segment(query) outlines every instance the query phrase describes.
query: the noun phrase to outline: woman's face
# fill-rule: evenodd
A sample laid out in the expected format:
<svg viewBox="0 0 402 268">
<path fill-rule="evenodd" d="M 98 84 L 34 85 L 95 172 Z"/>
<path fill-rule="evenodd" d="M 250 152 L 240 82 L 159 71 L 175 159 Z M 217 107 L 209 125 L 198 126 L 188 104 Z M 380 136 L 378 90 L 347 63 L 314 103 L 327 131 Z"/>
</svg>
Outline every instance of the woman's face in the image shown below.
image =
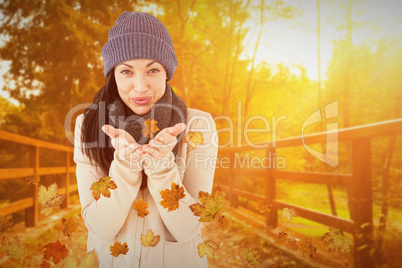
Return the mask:
<svg viewBox="0 0 402 268">
<path fill-rule="evenodd" d="M 143 115 L 149 112 L 155 103 L 164 95 L 167 76 L 165 68 L 158 62 L 154 60 L 144 59 L 137 59 L 124 62 L 117 65 L 116 66 L 114 71 L 118 92 L 121 98 L 124 102 L 132 111 L 138 115 Z"/>
</svg>

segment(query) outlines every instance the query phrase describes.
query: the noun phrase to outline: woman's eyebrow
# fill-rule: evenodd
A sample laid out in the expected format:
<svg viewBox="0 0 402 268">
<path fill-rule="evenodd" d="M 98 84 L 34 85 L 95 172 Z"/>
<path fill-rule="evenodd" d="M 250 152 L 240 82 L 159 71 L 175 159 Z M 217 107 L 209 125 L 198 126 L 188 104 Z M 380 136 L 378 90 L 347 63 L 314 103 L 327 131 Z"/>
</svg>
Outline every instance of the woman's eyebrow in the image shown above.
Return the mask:
<svg viewBox="0 0 402 268">
<path fill-rule="evenodd" d="M 130 68 L 132 68 L 134 67 L 130 65 L 123 62 L 123 63 L 118 64 L 117 66 L 124 65 Z M 158 61 L 156 61 L 156 60 L 152 62 L 150 62 L 150 63 L 145 66 L 148 67 Z"/>
<path fill-rule="evenodd" d="M 119 66 L 124 65 L 130 68 L 132 68 L 134 67 L 130 65 L 125 63 L 121 63 L 116 66 Z"/>
<path fill-rule="evenodd" d="M 158 61 L 156 61 L 156 60 L 146 65 L 146 67 L 148 67 Z"/>
</svg>

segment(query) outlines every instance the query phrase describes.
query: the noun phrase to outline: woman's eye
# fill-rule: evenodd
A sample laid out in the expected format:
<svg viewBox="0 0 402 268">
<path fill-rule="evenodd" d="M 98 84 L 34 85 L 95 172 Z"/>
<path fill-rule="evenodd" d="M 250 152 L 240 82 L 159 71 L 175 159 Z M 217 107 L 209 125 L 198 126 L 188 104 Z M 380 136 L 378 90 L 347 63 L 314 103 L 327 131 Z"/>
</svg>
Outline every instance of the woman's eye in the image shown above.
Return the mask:
<svg viewBox="0 0 402 268">
<path fill-rule="evenodd" d="M 122 70 L 121 73 L 124 74 L 129 74 L 132 73 L 128 70 Z"/>
<path fill-rule="evenodd" d="M 160 71 L 159 70 L 154 68 L 155 69 L 152 69 L 148 72 L 152 73 L 156 73 Z"/>
</svg>

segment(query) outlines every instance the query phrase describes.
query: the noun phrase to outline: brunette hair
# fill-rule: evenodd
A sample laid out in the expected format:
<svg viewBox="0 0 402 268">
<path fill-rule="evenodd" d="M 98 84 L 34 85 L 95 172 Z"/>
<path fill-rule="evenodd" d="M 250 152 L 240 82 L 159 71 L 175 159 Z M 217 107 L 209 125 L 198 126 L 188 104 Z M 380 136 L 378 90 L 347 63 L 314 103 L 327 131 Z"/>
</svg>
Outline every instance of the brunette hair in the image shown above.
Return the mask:
<svg viewBox="0 0 402 268">
<path fill-rule="evenodd" d="M 106 81 L 105 86 L 100 89 L 96 94 L 91 105 L 85 109 L 81 132 L 82 149 L 83 154 L 87 156 L 92 163 L 100 167 L 107 175 L 113 158 L 114 149 L 111 145 L 110 137 L 105 134 L 100 128 L 105 124 L 109 124 L 109 107 L 115 98 L 120 98 L 117 89 L 114 73 L 114 67 L 106 77 Z"/>
</svg>

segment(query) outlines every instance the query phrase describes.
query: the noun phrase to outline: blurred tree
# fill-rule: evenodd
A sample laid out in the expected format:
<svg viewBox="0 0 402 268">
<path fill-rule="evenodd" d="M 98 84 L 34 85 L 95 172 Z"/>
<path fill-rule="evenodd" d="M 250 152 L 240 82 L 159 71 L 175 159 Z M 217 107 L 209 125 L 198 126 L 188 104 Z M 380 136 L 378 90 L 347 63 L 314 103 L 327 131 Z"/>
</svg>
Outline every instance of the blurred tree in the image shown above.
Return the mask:
<svg viewBox="0 0 402 268">
<path fill-rule="evenodd" d="M 19 101 L 27 112 L 26 121 L 41 118 L 43 130 L 38 137 L 42 139 L 52 139 L 59 142 L 65 142 L 65 137 L 63 125 L 66 114 L 75 104 L 91 101 L 94 93 L 104 85 L 103 66 L 100 55 L 101 50 L 108 37 L 107 32 L 122 10 L 132 10 L 137 1 L 133 0 L 114 1 L 50 0 L 31 1 L 27 0 L 6 0 L 0 4 L 0 11 L 3 16 L 0 32 L 4 37 L 4 43 L 0 49 L 0 59 L 11 62 L 9 72 L 4 75 L 5 83 L 4 89 L 8 91 L 11 97 Z M 21 129 L 22 134 L 30 136 L 36 136 L 31 132 Z"/>
</svg>

